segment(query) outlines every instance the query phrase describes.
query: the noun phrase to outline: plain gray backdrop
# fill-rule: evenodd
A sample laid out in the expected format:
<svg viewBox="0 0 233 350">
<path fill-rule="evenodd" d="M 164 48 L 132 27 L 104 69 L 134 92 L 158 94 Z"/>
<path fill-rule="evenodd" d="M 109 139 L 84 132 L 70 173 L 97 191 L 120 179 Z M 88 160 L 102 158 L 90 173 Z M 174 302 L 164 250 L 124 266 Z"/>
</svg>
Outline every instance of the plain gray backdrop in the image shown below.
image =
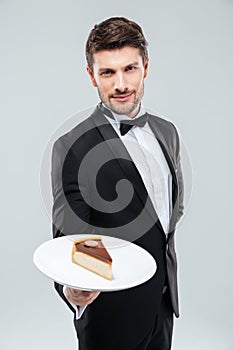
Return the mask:
<svg viewBox="0 0 233 350">
<path fill-rule="evenodd" d="M 233 330 L 232 233 L 232 187 L 233 169 L 232 164 L 233 64 L 233 0 L 181 0 L 127 1 L 119 0 L 113 3 L 108 1 L 48 0 L 0 0 L 0 53 L 1 169 L 1 329 L 0 346 L 1 350 L 77 349 L 77 345 L 72 323 L 72 314 L 54 291 L 52 282 L 38 271 L 32 261 L 33 251 L 42 243 L 51 238 L 51 223 L 41 200 L 39 177 L 44 150 L 56 129 L 72 115 L 93 105 L 98 101 L 97 93 L 90 83 L 85 69 L 84 48 L 88 33 L 94 24 L 112 16 L 126 16 L 142 25 L 149 44 L 150 64 L 149 76 L 146 80 L 144 104 L 169 119 L 176 124 L 191 158 L 193 173 L 193 186 L 192 199 L 187 213 L 177 231 L 176 240 L 179 262 L 179 274 L 181 317 L 175 323 L 173 350 L 233 350 Z"/>
</svg>

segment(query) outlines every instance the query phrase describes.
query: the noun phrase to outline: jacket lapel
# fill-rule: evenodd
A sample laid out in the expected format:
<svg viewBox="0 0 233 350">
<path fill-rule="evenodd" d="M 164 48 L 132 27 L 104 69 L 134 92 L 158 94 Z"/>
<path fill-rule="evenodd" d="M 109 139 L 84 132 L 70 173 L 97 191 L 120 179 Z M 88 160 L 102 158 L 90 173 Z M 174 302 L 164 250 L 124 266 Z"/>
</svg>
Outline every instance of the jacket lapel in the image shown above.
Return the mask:
<svg viewBox="0 0 233 350">
<path fill-rule="evenodd" d="M 148 122 L 154 134 L 158 141 L 163 152 L 167 162 L 172 175 L 172 206 L 173 208 L 171 217 L 170 222 L 170 227 L 168 236 L 167 241 L 171 238 L 174 233 L 174 228 L 178 212 L 177 208 L 178 208 L 177 204 L 178 186 L 177 174 L 176 173 L 177 170 L 174 159 L 173 160 L 172 153 L 168 147 L 168 140 L 166 140 L 164 135 L 160 130 L 159 126 L 157 125 L 156 120 L 154 117 L 149 115 Z"/>
<path fill-rule="evenodd" d="M 126 148 L 116 132 L 100 110 L 96 108 L 92 115 L 92 119 L 95 125 L 110 149 L 114 157 L 117 161 L 120 167 L 133 186 L 136 193 L 143 206 L 145 205 L 145 199 L 147 195 L 148 197 L 146 208 L 153 220 L 159 228 L 159 229 L 163 231 L 160 221 L 149 196 L 146 189 L 141 177 L 135 165 Z M 126 159 L 130 162 L 121 162 L 120 159 Z M 111 142 L 115 139 L 118 142 Z"/>
</svg>

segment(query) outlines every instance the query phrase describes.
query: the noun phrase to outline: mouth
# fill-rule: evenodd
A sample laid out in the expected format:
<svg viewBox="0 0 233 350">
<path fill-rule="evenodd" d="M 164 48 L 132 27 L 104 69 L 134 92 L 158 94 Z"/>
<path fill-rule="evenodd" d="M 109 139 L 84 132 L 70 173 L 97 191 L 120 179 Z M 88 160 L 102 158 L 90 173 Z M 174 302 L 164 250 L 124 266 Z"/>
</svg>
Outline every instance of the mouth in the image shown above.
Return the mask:
<svg viewBox="0 0 233 350">
<path fill-rule="evenodd" d="M 131 92 L 131 93 L 119 95 L 113 95 L 112 98 L 114 101 L 121 102 L 127 102 L 133 94 L 133 92 Z"/>
</svg>

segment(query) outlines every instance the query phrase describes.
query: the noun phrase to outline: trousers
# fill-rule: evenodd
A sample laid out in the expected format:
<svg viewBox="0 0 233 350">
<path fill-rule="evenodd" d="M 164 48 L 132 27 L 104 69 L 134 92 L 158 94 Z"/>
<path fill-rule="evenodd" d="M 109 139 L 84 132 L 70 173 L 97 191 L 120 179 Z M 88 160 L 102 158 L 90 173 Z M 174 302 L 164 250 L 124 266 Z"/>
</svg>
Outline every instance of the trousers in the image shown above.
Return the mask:
<svg viewBox="0 0 233 350">
<path fill-rule="evenodd" d="M 170 350 L 172 345 L 173 323 L 173 312 L 171 303 L 169 290 L 167 289 L 165 293 L 163 294 L 159 310 L 155 318 L 154 323 L 148 331 L 145 337 L 139 342 L 129 347 L 129 345 L 122 346 L 117 350 Z M 85 339 L 81 333 L 79 336 L 79 350 L 98 350 L 107 349 L 112 350 L 113 345 L 107 345 L 106 343 L 107 337 L 107 333 L 105 339 L 103 339 L 103 343 L 100 341 L 92 343 L 90 337 L 88 343 Z M 127 335 L 127 328 L 126 333 Z"/>
<path fill-rule="evenodd" d="M 173 323 L 173 312 L 171 304 L 169 290 L 167 290 L 163 295 L 159 312 L 156 317 L 155 323 L 147 337 L 143 341 L 142 343 L 137 345 L 133 350 L 170 350 L 172 345 Z"/>
</svg>

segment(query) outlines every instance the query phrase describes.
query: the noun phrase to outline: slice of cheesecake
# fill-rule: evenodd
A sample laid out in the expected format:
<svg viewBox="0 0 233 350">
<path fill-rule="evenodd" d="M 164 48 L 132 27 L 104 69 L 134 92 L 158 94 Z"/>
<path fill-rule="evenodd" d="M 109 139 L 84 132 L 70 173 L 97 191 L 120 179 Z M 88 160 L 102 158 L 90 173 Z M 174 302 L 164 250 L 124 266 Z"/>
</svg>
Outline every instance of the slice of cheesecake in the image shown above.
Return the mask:
<svg viewBox="0 0 233 350">
<path fill-rule="evenodd" d="M 112 278 L 112 259 L 102 242 L 101 237 L 94 237 L 90 237 L 74 241 L 72 252 L 72 261 L 77 264 L 109 280 L 113 279 Z"/>
</svg>

